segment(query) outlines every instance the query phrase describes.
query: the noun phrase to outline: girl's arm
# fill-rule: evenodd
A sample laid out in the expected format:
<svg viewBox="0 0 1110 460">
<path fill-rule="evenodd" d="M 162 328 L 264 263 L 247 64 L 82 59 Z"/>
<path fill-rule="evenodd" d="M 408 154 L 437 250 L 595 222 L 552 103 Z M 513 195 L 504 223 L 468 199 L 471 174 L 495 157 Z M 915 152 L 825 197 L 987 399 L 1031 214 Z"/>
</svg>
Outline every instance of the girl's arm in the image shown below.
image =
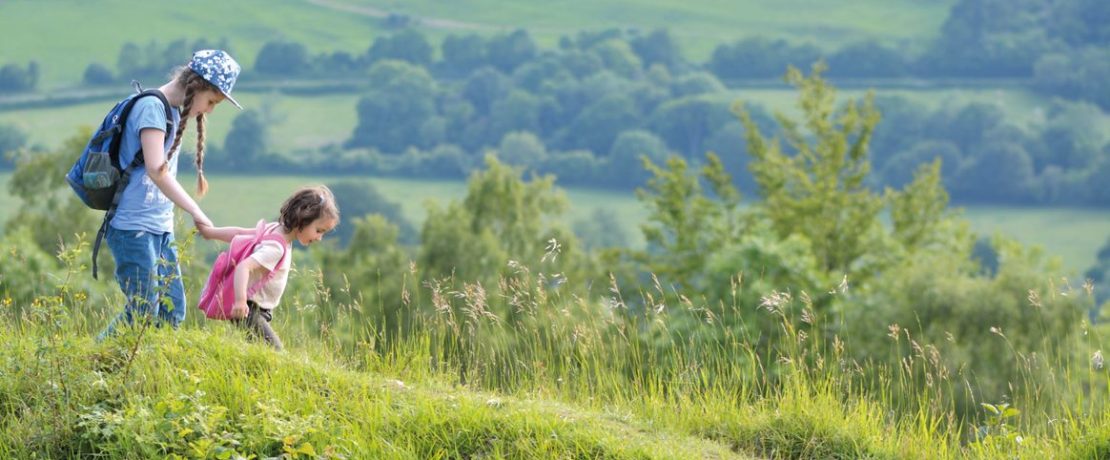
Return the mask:
<svg viewBox="0 0 1110 460">
<path fill-rule="evenodd" d="M 240 235 L 254 234 L 255 228 L 232 227 L 213 227 L 201 226 L 197 228 L 202 237 L 208 240 L 218 240 L 230 243 L 233 237 Z"/>
<path fill-rule="evenodd" d="M 265 268 L 252 257 L 247 257 L 236 266 L 234 274 L 234 281 L 235 303 L 232 309 L 231 316 L 238 319 L 245 318 L 249 311 L 247 303 L 247 293 L 250 274 L 252 270 L 261 269 Z"/>
<path fill-rule="evenodd" d="M 211 227 L 213 224 L 193 199 L 173 177 L 162 173 L 161 168 L 166 162 L 166 156 L 164 150 L 164 143 L 167 132 L 152 128 L 141 129 L 140 136 L 146 173 L 166 197 L 170 199 L 175 205 L 181 208 L 192 216 L 197 227 L 206 226 Z"/>
</svg>

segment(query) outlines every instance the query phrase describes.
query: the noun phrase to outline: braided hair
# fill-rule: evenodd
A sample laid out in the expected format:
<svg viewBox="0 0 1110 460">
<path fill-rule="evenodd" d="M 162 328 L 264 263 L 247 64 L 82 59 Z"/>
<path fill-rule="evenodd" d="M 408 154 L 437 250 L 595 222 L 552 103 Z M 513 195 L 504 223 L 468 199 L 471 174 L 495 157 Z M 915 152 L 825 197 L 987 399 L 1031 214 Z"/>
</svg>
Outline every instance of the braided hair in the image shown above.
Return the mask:
<svg viewBox="0 0 1110 460">
<path fill-rule="evenodd" d="M 185 115 L 191 110 L 195 95 L 207 90 L 219 93 L 219 89 L 192 70 L 187 67 L 181 67 L 174 73 L 174 82 L 183 86 L 185 91 L 184 102 L 180 112 Z M 208 189 L 208 183 L 204 175 L 203 168 L 206 135 L 205 124 L 206 116 L 202 113 L 195 117 L 197 124 L 196 151 L 195 163 L 197 171 L 197 184 L 196 191 L 198 196 L 204 196 Z M 163 164 L 160 171 L 164 173 L 168 167 L 168 162 L 179 149 L 183 133 L 187 126 L 188 118 L 182 116 L 178 125 L 173 143 L 167 155 L 167 163 Z"/>
</svg>

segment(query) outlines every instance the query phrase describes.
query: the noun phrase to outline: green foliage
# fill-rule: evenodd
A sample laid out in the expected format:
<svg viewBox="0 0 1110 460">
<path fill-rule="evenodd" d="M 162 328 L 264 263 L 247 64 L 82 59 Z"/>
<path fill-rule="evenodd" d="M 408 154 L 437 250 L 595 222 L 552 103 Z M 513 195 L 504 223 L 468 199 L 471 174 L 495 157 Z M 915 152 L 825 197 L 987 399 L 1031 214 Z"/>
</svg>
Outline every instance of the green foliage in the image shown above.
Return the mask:
<svg viewBox="0 0 1110 460">
<path fill-rule="evenodd" d="M 747 129 L 748 150 L 753 159 L 749 166 L 764 198 L 766 214 L 781 237 L 797 232 L 811 242 L 815 255 L 825 271 L 842 273 L 855 272 L 854 267 L 874 243 L 879 227 L 878 214 L 883 205 L 882 200 L 871 191 L 864 182 L 870 170 L 867 154 L 868 141 L 880 117 L 870 96 L 860 105 L 853 101 L 835 111 L 835 90 L 820 77 L 826 66 L 817 64 L 808 78 L 792 67 L 785 79 L 799 89 L 798 103 L 804 119 L 800 124 L 781 115 L 777 116 L 787 145 L 785 152 L 777 140 L 768 143 L 744 108 L 738 105 L 736 109 Z"/>
<path fill-rule="evenodd" d="M 417 140 L 424 122 L 435 113 L 436 83 L 424 69 L 405 62 L 393 60 L 382 60 L 372 65 L 368 78 L 371 88 L 367 96 L 360 99 L 357 108 L 359 122 L 347 143 L 348 147 L 371 146 L 390 153 L 400 153 L 411 144 L 412 138 Z"/>
<path fill-rule="evenodd" d="M 333 231 L 334 235 L 339 241 L 339 247 L 348 247 L 359 225 L 353 223 L 357 219 L 373 214 L 377 214 L 383 217 L 395 227 L 394 232 L 401 242 L 408 244 L 416 243 L 418 236 L 414 227 L 403 214 L 399 205 L 385 198 L 373 183 L 345 180 L 328 184 L 338 203 L 342 203 L 342 213 L 344 222 Z"/>
<path fill-rule="evenodd" d="M 467 194 L 463 201 L 450 203 L 445 209 L 430 205 L 421 236 L 422 245 L 418 265 L 431 280 L 451 276 L 463 280 L 479 280 L 486 286 L 494 284 L 496 275 L 510 272 L 509 262 L 536 263 L 551 258 L 553 263 L 551 273 L 566 273 L 580 263 L 572 234 L 556 222 L 566 207 L 566 199 L 552 190 L 552 177 L 536 179 L 528 183 L 521 181 L 519 171 L 502 164 L 491 156 L 486 159 L 486 170 L 474 173 L 469 182 Z M 564 253 L 550 254 L 545 247 L 552 239 Z"/>
<path fill-rule="evenodd" d="M 7 169 L 13 165 L 20 149 L 22 149 L 27 143 L 27 134 L 14 125 L 4 123 L 0 125 L 0 168 Z"/>
<path fill-rule="evenodd" d="M 74 195 L 65 181 L 63 172 L 68 171 L 83 149 L 91 134 L 86 128 L 70 138 L 58 150 L 50 152 L 38 152 L 22 157 L 8 184 L 9 192 L 20 199 L 18 211 L 10 217 L 5 225 L 5 234 L 14 232 L 19 228 L 29 228 L 36 244 L 41 250 L 49 254 L 53 254 L 60 244 L 73 245 L 78 237 L 77 233 L 95 234 L 102 218 L 88 208 Z"/>
<path fill-rule="evenodd" d="M 383 35 L 374 40 L 365 57 L 367 62 L 374 63 L 383 60 L 395 60 L 406 61 L 417 66 L 425 66 L 431 63 L 433 49 L 423 34 L 413 29 L 407 29 L 392 35 Z"/>
<path fill-rule="evenodd" d="M 703 288 L 705 284 L 698 281 L 702 277 L 706 258 L 725 244 L 732 232 L 741 230 L 731 228 L 734 223 L 731 218 L 739 200 L 739 195 L 729 183 L 721 164 L 711 153 L 708 164 L 701 173 L 713 187 L 713 192 L 723 200 L 718 204 L 705 194 L 697 176 L 688 173 L 686 161 L 676 156 L 668 157 L 665 169 L 645 158 L 644 166 L 655 175 L 648 182 L 647 189 L 637 190 L 641 200 L 646 201 L 650 210 L 646 223 L 640 225 L 648 246 L 647 251 L 633 253 L 633 257 L 643 263 L 645 271 L 661 277 L 667 283 L 676 283 L 683 291 Z"/>
<path fill-rule="evenodd" d="M 257 109 L 247 109 L 236 116 L 232 123 L 231 129 L 225 139 L 222 151 L 214 158 L 230 168 L 238 170 L 244 170 L 248 167 L 264 166 L 263 160 L 270 152 L 270 125 L 263 112 Z"/>
<path fill-rule="evenodd" d="M 668 152 L 666 146 L 660 138 L 650 132 L 642 130 L 631 130 L 621 132 L 613 142 L 608 154 L 608 167 L 614 172 L 612 181 L 621 184 L 643 186 L 651 175 L 644 165 L 644 158 L 654 164 L 663 164 L 667 161 Z"/>
</svg>

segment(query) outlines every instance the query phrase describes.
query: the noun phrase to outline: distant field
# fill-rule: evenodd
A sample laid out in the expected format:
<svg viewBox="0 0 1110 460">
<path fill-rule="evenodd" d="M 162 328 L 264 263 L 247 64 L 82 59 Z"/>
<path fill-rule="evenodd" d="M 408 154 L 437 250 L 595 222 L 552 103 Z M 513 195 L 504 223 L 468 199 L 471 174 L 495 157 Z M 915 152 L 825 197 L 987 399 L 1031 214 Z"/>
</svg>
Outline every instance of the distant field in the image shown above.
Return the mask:
<svg viewBox="0 0 1110 460">
<path fill-rule="evenodd" d="M 1080 273 L 1093 265 L 1097 250 L 1110 238 L 1110 211 L 1097 209 L 1053 208 L 1022 208 L 987 206 L 964 207 L 964 215 L 975 231 L 985 235 L 997 233 L 1008 235 L 1025 244 L 1034 244 L 1043 247 L 1048 254 L 1060 257 L 1067 269 Z M 344 178 L 281 176 L 217 176 L 210 177 L 211 194 L 200 203 L 217 225 L 247 225 L 260 218 L 273 218 L 285 196 L 298 186 L 339 181 Z M 406 217 L 419 227 L 426 213 L 425 203 L 431 201 L 442 205 L 451 199 L 461 200 L 467 191 L 462 181 L 444 181 L 383 178 L 350 178 L 350 180 L 370 180 L 387 199 L 400 204 Z M 576 188 L 566 191 L 571 207 L 566 217 L 568 226 L 577 220 L 586 218 L 597 207 L 615 215 L 624 226 L 632 244 L 639 246 L 644 243 L 638 227 L 646 216 L 646 210 L 632 194 Z M 0 173 L 0 222 L 5 222 L 19 202 L 7 194 L 8 173 Z M 180 180 L 192 190 L 191 178 L 182 176 Z"/>
<path fill-rule="evenodd" d="M 248 70 L 264 42 L 284 37 L 304 44 L 313 52 L 336 51 L 362 53 L 383 30 L 381 17 L 391 11 L 427 18 L 419 27 L 436 45 L 449 33 L 491 34 L 521 28 L 528 29 L 543 47 L 555 46 L 561 36 L 572 36 L 581 30 L 612 28 L 669 28 L 690 59 L 704 62 L 717 45 L 744 37 L 758 35 L 804 41 L 830 47 L 867 38 L 917 47 L 937 34 L 953 0 L 856 0 L 848 3 L 817 0 L 785 0 L 774 2 L 751 0 L 648 1 L 644 0 L 513 2 L 490 0 L 443 1 L 439 0 L 376 1 L 370 0 L 195 0 L 188 2 L 133 2 L 121 0 L 76 1 L 72 0 L 7 0 L 0 3 L 0 29 L 6 33 L 0 44 L 0 63 L 39 61 L 41 72 L 40 87 L 46 89 L 78 84 L 88 63 L 99 62 L 115 69 L 121 45 L 131 41 L 141 46 L 156 41 L 163 46 L 174 39 L 228 39 L 230 49 Z"/>
<path fill-rule="evenodd" d="M 660 1 L 626 0 L 591 1 L 581 0 L 556 0 L 544 2 L 507 2 L 495 0 L 474 0 L 447 2 L 440 0 L 337 0 L 329 3 L 357 4 L 393 10 L 423 17 L 446 18 L 471 24 L 510 29 L 520 27 L 528 29 L 542 42 L 555 44 L 561 36 L 572 35 L 579 30 L 599 30 L 609 28 L 636 28 L 645 30 L 668 26 L 673 36 L 688 50 L 688 57 L 697 61 L 707 60 L 717 45 L 754 35 L 803 41 L 831 47 L 861 39 L 877 39 L 889 42 L 921 42 L 937 35 L 953 1 L 889 0 L 861 0 L 834 2 L 822 0 L 783 0 L 772 2 L 753 0 L 664 0 Z"/>
<path fill-rule="evenodd" d="M 283 38 L 303 43 L 313 52 L 344 50 L 350 52 L 367 50 L 379 31 L 380 21 L 359 15 L 345 14 L 297 0 L 197 0 L 186 2 L 135 2 L 123 0 L 78 1 L 74 0 L 10 0 L 0 2 L 0 29 L 4 30 L 5 38 L 0 44 L 0 61 L 24 64 L 31 59 L 39 61 L 42 73 L 40 89 L 79 84 L 85 67 L 92 62 L 100 62 L 115 70 L 121 48 L 127 41 L 142 46 L 156 40 L 162 47 L 174 40 L 205 38 L 215 42 L 226 37 L 237 60 L 249 69 L 262 44 L 268 41 Z M 189 56 L 182 56 L 183 63 Z"/>
<path fill-rule="evenodd" d="M 236 99 L 247 108 L 260 109 L 269 104 L 270 112 L 278 121 L 271 126 L 271 143 L 275 150 L 286 152 L 304 148 L 313 148 L 332 143 L 341 143 L 349 138 L 357 122 L 356 107 L 359 95 L 355 93 L 338 95 L 304 96 L 244 92 L 236 95 Z M 15 125 L 28 134 L 30 144 L 54 148 L 58 146 L 82 126 L 94 127 L 115 102 L 107 101 L 61 107 L 0 111 L 0 123 Z M 207 137 L 209 145 L 221 146 L 239 111 L 234 106 L 224 103 L 208 116 Z M 194 125 L 190 125 L 186 139 L 191 139 L 195 136 Z M 123 87 L 120 97 L 124 97 L 129 89 Z"/>
</svg>

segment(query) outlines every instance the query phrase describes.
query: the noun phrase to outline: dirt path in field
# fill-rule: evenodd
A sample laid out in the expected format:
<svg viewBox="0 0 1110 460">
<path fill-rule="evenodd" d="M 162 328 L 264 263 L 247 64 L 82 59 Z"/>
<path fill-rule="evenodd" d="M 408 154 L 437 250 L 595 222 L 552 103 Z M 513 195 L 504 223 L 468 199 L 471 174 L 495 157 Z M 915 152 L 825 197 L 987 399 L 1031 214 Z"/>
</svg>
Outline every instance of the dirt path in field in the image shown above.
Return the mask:
<svg viewBox="0 0 1110 460">
<path fill-rule="evenodd" d="M 496 25 L 460 21 L 448 19 L 414 16 L 410 16 L 422 26 L 434 28 L 453 30 L 508 30 L 508 27 Z M 374 7 L 352 5 L 333 0 L 307 0 L 312 4 L 330 9 L 376 18 L 386 18 L 393 12 L 383 9 Z"/>
</svg>

